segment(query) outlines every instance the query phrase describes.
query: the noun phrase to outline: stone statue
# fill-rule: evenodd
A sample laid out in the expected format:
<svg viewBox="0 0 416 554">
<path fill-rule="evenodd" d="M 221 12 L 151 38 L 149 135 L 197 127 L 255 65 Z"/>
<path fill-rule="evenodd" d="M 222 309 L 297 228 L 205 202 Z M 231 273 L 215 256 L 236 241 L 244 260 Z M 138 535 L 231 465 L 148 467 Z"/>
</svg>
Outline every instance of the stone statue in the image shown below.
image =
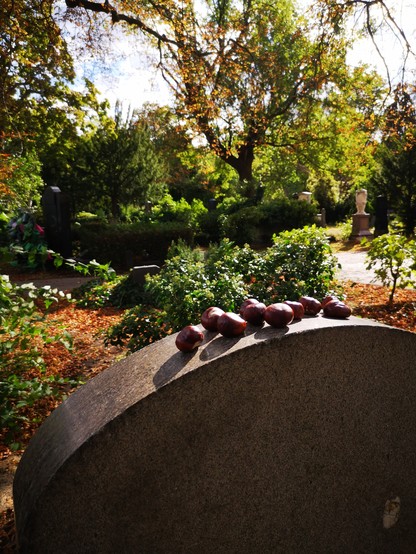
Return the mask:
<svg viewBox="0 0 416 554">
<path fill-rule="evenodd" d="M 361 189 L 356 191 L 356 200 L 357 214 L 366 214 L 365 209 L 365 208 L 367 201 L 367 190 L 365 189 Z"/>
</svg>

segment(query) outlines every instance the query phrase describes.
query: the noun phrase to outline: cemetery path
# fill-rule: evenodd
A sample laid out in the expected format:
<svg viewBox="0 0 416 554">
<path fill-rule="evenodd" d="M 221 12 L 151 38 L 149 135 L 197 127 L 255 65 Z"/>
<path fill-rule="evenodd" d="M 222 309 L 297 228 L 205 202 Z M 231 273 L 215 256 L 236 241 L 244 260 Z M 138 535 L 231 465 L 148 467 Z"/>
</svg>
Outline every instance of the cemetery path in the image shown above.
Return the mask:
<svg viewBox="0 0 416 554">
<path fill-rule="evenodd" d="M 354 282 L 372 284 L 381 284 L 373 271 L 366 269 L 365 265 L 366 251 L 342 251 L 335 253 L 341 266 L 337 273 L 337 277 L 342 281 L 350 280 Z M 38 287 L 49 285 L 53 288 L 68 292 L 80 286 L 92 278 L 90 277 L 75 276 L 71 277 L 66 276 L 62 277 L 41 278 L 30 280 L 24 282 L 32 282 Z"/>
<path fill-rule="evenodd" d="M 339 280 L 344 281 L 348 280 L 359 283 L 372 284 L 381 284 L 381 281 L 378 279 L 373 270 L 366 270 L 366 251 L 356 251 L 352 252 L 348 251 L 335 252 L 341 267 L 337 272 L 337 276 Z"/>
</svg>

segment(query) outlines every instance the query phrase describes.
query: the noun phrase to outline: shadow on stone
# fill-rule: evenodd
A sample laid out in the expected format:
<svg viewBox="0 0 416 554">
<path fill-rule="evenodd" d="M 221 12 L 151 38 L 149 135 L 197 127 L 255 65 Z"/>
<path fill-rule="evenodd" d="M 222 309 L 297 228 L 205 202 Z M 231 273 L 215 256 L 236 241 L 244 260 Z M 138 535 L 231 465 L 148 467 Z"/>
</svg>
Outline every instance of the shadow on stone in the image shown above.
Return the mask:
<svg viewBox="0 0 416 554">
<path fill-rule="evenodd" d="M 174 377 L 181 371 L 182 371 L 192 358 L 198 353 L 196 349 L 191 352 L 187 353 L 181 352 L 176 353 L 164 363 L 162 365 L 155 375 L 154 374 L 153 382 L 156 388 L 157 389 L 167 384 Z"/>
</svg>

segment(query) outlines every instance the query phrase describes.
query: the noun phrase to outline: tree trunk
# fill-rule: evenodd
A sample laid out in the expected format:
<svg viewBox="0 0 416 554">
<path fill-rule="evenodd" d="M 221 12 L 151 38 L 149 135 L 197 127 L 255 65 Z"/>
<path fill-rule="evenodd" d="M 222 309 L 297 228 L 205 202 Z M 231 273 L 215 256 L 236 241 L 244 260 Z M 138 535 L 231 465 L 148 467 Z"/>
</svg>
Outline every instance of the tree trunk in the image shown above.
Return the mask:
<svg viewBox="0 0 416 554">
<path fill-rule="evenodd" d="M 257 193 L 257 188 L 253 178 L 253 170 L 252 170 L 254 159 L 254 147 L 251 145 L 242 145 L 238 151 L 238 156 L 230 155 L 220 156 L 223 160 L 237 171 L 240 181 L 244 186 L 245 195 L 248 198 L 254 198 Z"/>
<path fill-rule="evenodd" d="M 225 161 L 234 168 L 237 172 L 241 181 L 251 181 L 253 178 L 252 168 L 254 160 L 254 146 L 250 145 L 244 145 L 239 148 L 237 157 L 232 155 L 226 156 Z"/>
</svg>

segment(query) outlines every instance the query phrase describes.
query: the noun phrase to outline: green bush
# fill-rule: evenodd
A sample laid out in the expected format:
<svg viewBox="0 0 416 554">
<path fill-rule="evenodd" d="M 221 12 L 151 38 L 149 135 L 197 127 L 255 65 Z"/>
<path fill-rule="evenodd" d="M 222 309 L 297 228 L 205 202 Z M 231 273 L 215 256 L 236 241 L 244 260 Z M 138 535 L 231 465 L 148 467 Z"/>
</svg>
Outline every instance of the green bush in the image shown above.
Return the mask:
<svg viewBox="0 0 416 554">
<path fill-rule="evenodd" d="M 273 245 L 263 251 L 257 251 L 246 245 L 242 248 L 225 238 L 218 244 L 210 245 L 206 252 L 191 248 L 182 242 L 172 246 L 167 261 L 159 274 L 147 277 L 145 288 L 152 308 L 151 317 L 146 321 L 146 307 L 140 306 L 127 313 L 120 324 L 109 333 L 110 341 L 126 341 L 135 348 L 143 346 L 169 332 L 176 332 L 186 325 L 198 323 L 204 310 L 214 305 L 224 310 L 237 312 L 244 298 L 255 297 L 267 304 L 288 299 L 298 299 L 302 294 L 322 298 L 333 289 L 337 259 L 332 254 L 324 231 L 313 226 L 285 232 L 273 237 Z"/>
<path fill-rule="evenodd" d="M 148 294 L 144 291 L 144 287 L 135 282 L 127 275 L 120 275 L 109 281 L 102 278 L 93 279 L 73 291 L 72 295 L 78 306 L 86 308 L 99 308 L 105 306 L 113 306 L 119 308 L 131 308 L 139 304 L 146 303 Z"/>
<path fill-rule="evenodd" d="M 317 211 L 316 207 L 308 203 L 289 199 L 285 197 L 281 197 L 275 200 L 251 206 L 246 206 L 235 212 L 224 216 L 222 230 L 223 235 L 237 244 L 270 243 L 272 235 L 283 231 L 303 227 L 314 223 Z"/>
<path fill-rule="evenodd" d="M 176 330 L 190 323 L 198 322 L 201 313 L 209 306 L 215 304 L 225 310 L 234 310 L 242 301 L 247 291 L 241 274 L 229 271 L 225 260 L 212 260 L 208 265 L 199 251 L 184 248 L 177 255 L 168 259 L 159 274 L 148 278 L 146 288 L 154 305 L 167 313 L 167 319 L 171 327 Z M 234 246 L 224 241 L 221 247 L 225 255 L 226 249 Z"/>
<path fill-rule="evenodd" d="M 80 226 L 77 233 L 81 243 L 81 250 L 84 257 L 93 258 L 103 261 L 111 262 L 112 266 L 121 269 L 128 269 L 134 266 L 148 263 L 156 260 L 161 262 L 165 259 L 171 242 L 181 239 L 185 240 L 191 245 L 193 241 L 193 231 L 186 225 L 182 223 L 142 223 L 130 225 L 125 224 L 109 225 L 91 222 Z"/>
<path fill-rule="evenodd" d="M 273 237 L 273 245 L 265 251 L 262 270 L 264 279 L 261 274 L 256 276 L 256 280 L 251 289 L 252 294 L 262 295 L 272 301 L 281 301 L 287 298 L 295 299 L 303 295 L 307 295 L 321 298 L 325 296 L 331 288 L 335 277 L 335 272 L 338 265 L 336 257 L 332 254 L 325 231 L 313 225 L 290 231 L 285 231 Z"/>
<path fill-rule="evenodd" d="M 166 314 L 161 310 L 147 306 L 139 305 L 126 311 L 121 321 L 117 324 L 107 331 L 105 339 L 106 344 L 121 345 L 126 346 L 131 353 L 158 340 L 171 333 L 172 329 L 166 324 Z"/>
<path fill-rule="evenodd" d="M 66 296 L 57 290 L 46 287 L 38 289 L 33 284 L 16 285 L 11 283 L 7 275 L 0 275 L 0 419 L 2 428 L 7 428 L 10 438 L 21 420 L 25 420 L 23 413 L 25 407 L 32 405 L 35 401 L 54 392 L 54 387 L 69 382 L 62 378 L 44 376 L 36 378 L 27 377 L 34 368 L 42 374 L 46 369 L 41 353 L 43 346 L 50 343 L 59 342 L 67 348 L 71 348 L 71 338 L 63 329 L 53 335 L 46 321 L 46 316 L 51 307 L 61 298 Z"/>
<path fill-rule="evenodd" d="M 393 234 L 385 234 L 375 238 L 371 242 L 364 240 L 363 244 L 369 244 L 369 249 L 367 253 L 367 269 L 372 269 L 385 286 L 391 287 L 389 299 L 389 303 L 393 302 L 395 292 L 397 287 L 402 288 L 409 286 L 414 286 L 416 282 L 416 242 L 403 235 Z"/>
<path fill-rule="evenodd" d="M 198 228 L 196 230 L 195 241 L 198 245 L 203 246 L 207 246 L 211 243 L 220 241 L 222 237 L 221 225 L 220 220 L 221 214 L 220 210 L 214 210 L 205 212 L 200 215 Z"/>
</svg>

